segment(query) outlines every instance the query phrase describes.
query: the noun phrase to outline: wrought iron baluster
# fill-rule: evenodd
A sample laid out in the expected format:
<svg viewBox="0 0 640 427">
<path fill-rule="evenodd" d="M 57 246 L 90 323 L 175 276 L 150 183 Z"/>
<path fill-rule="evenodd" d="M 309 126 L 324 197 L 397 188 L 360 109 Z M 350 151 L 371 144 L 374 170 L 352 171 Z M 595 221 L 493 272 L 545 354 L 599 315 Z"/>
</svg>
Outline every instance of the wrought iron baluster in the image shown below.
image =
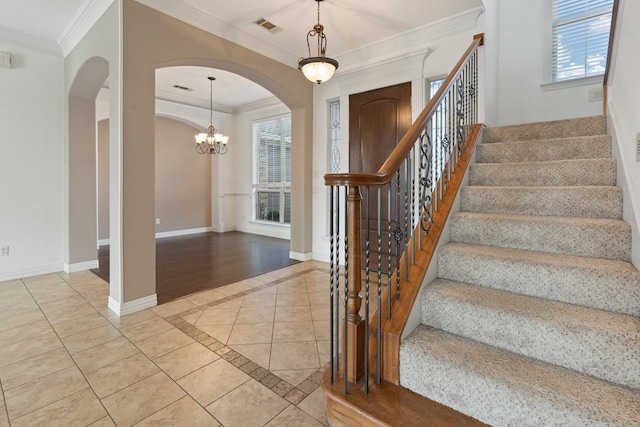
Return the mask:
<svg viewBox="0 0 640 427">
<path fill-rule="evenodd" d="M 335 203 L 334 196 L 335 186 L 330 186 L 330 210 L 331 214 L 329 227 L 330 241 L 330 320 L 330 381 L 332 385 L 334 382 L 334 369 L 335 365 L 334 358 L 334 352 L 333 339 L 334 335 L 333 322 L 334 312 L 333 308 L 334 300 L 334 271 L 335 267 L 334 263 L 335 261 L 334 257 L 335 243 L 334 227 L 335 217 Z"/>
<path fill-rule="evenodd" d="M 348 301 L 349 275 L 348 270 L 349 265 L 348 246 L 349 248 L 348 236 L 349 232 L 347 226 L 345 226 L 345 265 L 344 270 L 345 274 L 344 287 L 344 318 L 343 341 L 343 363 L 344 390 L 344 394 L 348 394 L 348 336 L 347 332 L 348 328 Z M 349 218 L 348 187 L 345 185 L 345 220 Z"/>
<path fill-rule="evenodd" d="M 365 311 L 364 362 L 364 390 L 367 394 L 369 390 L 369 305 L 369 288 L 370 284 L 369 279 L 370 267 L 369 269 L 370 255 L 370 188 L 368 185 L 365 190 L 365 218 L 366 223 L 365 228 L 366 232 L 365 247 Z M 378 239 L 378 260 L 380 257 L 380 245 Z M 380 214 L 379 209 L 378 210 L 378 223 Z M 378 206 L 379 208 L 380 201 L 378 197 Z"/>
</svg>

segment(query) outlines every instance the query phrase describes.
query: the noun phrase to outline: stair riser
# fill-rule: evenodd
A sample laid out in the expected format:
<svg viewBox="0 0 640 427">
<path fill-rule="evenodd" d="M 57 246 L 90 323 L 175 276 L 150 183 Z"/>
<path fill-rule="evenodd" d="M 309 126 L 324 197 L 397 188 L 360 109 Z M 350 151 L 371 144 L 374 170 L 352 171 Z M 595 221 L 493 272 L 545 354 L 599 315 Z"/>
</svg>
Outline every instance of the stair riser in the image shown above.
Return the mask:
<svg viewBox="0 0 640 427">
<path fill-rule="evenodd" d="M 470 166 L 469 184 L 473 186 L 616 186 L 616 174 L 615 161 L 611 159 L 591 159 L 589 160 L 571 160 L 548 162 L 518 163 L 479 163 Z"/>
<path fill-rule="evenodd" d="M 456 242 L 571 255 L 629 261 L 631 252 L 631 238 L 630 227 L 622 221 L 610 220 L 518 216 L 504 215 L 491 215 L 458 213 L 451 218 L 451 241 Z"/>
<path fill-rule="evenodd" d="M 502 254 L 503 249 L 479 247 L 453 248 L 457 245 L 448 245 L 439 250 L 438 267 L 438 277 L 451 280 L 527 295 L 625 314 L 640 316 L 640 274 L 620 268 L 592 268 L 581 258 L 572 263 L 555 263 L 536 259 L 537 253 L 524 252 L 520 259 L 509 254 Z"/>
<path fill-rule="evenodd" d="M 604 135 L 607 133 L 606 128 L 606 118 L 602 116 L 579 118 L 575 119 L 533 123 L 484 129 L 483 134 L 483 142 L 527 141 L 532 140 L 549 139 L 581 136 Z"/>
<path fill-rule="evenodd" d="M 435 281 L 424 289 L 422 304 L 422 324 L 529 357 L 561 366 L 631 387 L 640 388 L 640 348 L 637 344 L 640 340 L 640 324 L 637 319 L 605 313 L 603 319 L 621 322 L 628 320 L 628 324 L 619 335 L 614 335 L 608 328 L 596 329 L 591 324 L 581 325 L 579 319 L 585 318 L 586 309 L 560 303 L 542 304 L 530 297 L 517 297 L 497 291 L 453 282 Z M 508 295 L 500 306 L 502 295 Z M 532 309 L 528 310 L 526 302 L 530 302 Z M 544 310 L 552 311 L 554 315 L 548 315 Z M 492 301 L 481 301 L 493 297 Z M 592 312 L 595 317 L 600 313 Z"/>
<path fill-rule="evenodd" d="M 461 211 L 471 212 L 549 216 L 622 219 L 622 190 L 616 187 L 476 187 L 465 187 L 461 189 Z"/>
<path fill-rule="evenodd" d="M 594 137 L 574 138 L 567 140 L 554 140 L 480 144 L 477 148 L 476 154 L 478 163 L 530 162 L 561 160 L 566 159 L 590 159 L 611 157 L 611 141 L 609 136 L 598 136 Z"/>
</svg>

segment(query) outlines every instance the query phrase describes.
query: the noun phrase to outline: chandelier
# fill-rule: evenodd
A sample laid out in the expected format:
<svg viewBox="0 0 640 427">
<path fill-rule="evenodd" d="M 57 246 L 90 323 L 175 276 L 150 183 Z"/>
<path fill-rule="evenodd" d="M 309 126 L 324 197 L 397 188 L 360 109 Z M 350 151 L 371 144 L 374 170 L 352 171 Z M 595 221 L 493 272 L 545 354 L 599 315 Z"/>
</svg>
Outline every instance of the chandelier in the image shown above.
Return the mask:
<svg viewBox="0 0 640 427">
<path fill-rule="evenodd" d="M 320 23 L 320 2 L 324 0 L 315 0 L 317 3 L 317 15 L 318 23 L 307 33 L 308 58 L 300 58 L 298 62 L 298 69 L 302 71 L 306 78 L 311 81 L 319 84 L 328 81 L 333 75 L 338 66 L 338 62 L 331 58 L 326 58 L 326 37 L 323 31 L 324 27 Z M 310 38 L 317 37 L 317 56 L 311 57 Z"/>
<path fill-rule="evenodd" d="M 206 133 L 200 133 L 195 136 L 196 147 L 196 152 L 200 154 L 225 154 L 227 151 L 227 145 L 229 137 L 218 132 L 212 123 L 213 119 L 213 94 L 212 87 L 215 77 L 207 77 L 210 81 L 210 125 L 208 128 Z"/>
</svg>

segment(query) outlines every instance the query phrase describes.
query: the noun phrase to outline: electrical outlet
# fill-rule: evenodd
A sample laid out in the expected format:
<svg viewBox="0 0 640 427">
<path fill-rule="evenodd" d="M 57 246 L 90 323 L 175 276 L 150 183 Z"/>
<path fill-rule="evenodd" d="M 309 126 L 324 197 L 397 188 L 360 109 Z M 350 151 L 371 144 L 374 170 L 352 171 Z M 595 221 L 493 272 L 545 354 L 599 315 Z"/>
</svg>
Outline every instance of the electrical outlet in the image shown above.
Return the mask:
<svg viewBox="0 0 640 427">
<path fill-rule="evenodd" d="M 0 247 L 0 256 L 8 256 L 9 254 L 9 245 Z"/>
<path fill-rule="evenodd" d="M 11 68 L 11 56 L 9 53 L 1 52 L 0 53 L 0 68 Z"/>
<path fill-rule="evenodd" d="M 160 218 L 156 218 L 156 222 L 155 220 L 156 225 L 159 225 L 160 223 Z"/>
</svg>

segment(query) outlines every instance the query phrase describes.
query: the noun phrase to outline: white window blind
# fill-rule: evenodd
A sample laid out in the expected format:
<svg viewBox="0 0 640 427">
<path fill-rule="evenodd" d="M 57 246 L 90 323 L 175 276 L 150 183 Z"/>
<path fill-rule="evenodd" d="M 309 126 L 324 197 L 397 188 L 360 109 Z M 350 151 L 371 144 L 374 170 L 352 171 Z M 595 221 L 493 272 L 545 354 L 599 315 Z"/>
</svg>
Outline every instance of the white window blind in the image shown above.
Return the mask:
<svg viewBox="0 0 640 427">
<path fill-rule="evenodd" d="M 605 70 L 610 28 L 613 0 L 553 0 L 553 29 L 552 40 L 553 46 L 552 63 L 553 81 L 560 81 L 603 74 Z"/>
<path fill-rule="evenodd" d="M 290 199 L 291 175 L 291 120 L 288 116 L 279 119 L 262 122 L 254 124 L 254 136 L 256 143 L 256 161 L 254 177 L 255 219 L 258 220 L 286 224 L 290 223 L 291 206 Z"/>
</svg>

